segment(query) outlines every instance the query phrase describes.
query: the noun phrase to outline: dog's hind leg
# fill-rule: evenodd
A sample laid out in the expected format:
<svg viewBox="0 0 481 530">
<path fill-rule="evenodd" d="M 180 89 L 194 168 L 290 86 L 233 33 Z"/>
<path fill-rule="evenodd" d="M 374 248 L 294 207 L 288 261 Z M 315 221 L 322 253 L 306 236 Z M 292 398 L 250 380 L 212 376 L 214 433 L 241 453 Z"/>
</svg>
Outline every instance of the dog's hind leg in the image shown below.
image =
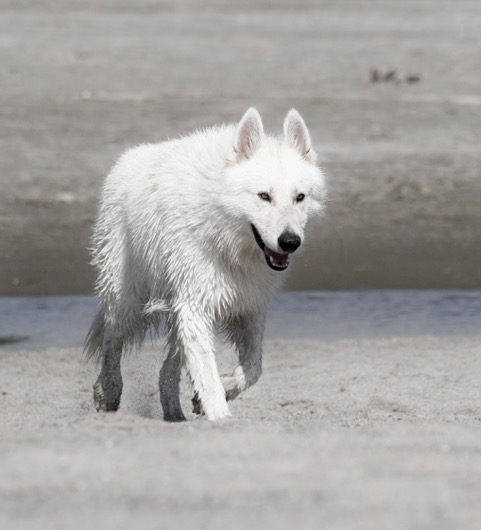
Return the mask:
<svg viewBox="0 0 481 530">
<path fill-rule="evenodd" d="M 181 373 L 181 356 L 179 351 L 176 347 L 171 347 L 168 352 L 167 357 L 164 362 L 160 371 L 159 379 L 160 399 L 163 410 L 164 419 L 171 422 L 186 421 L 180 403 L 179 388 Z"/>
<path fill-rule="evenodd" d="M 244 390 L 255 384 L 262 374 L 262 343 L 264 330 L 265 314 L 250 314 L 234 318 L 227 324 L 227 330 L 231 339 L 235 345 L 239 356 L 239 364 L 230 375 L 222 375 L 222 380 L 226 393 L 227 400 L 233 400 Z"/>
<path fill-rule="evenodd" d="M 114 335 L 111 330 L 107 330 L 104 336 L 102 351 L 101 371 L 94 386 L 94 401 L 97 411 L 116 411 L 119 407 L 123 385 L 121 373 L 121 360 L 123 344 L 122 340 Z"/>
</svg>

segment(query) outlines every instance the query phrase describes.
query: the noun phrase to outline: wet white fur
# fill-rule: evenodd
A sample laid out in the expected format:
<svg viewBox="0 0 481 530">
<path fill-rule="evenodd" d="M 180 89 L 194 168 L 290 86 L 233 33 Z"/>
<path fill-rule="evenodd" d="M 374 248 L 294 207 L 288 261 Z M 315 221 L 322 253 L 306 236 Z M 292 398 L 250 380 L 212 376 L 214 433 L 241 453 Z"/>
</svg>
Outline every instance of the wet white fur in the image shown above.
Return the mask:
<svg viewBox="0 0 481 530">
<path fill-rule="evenodd" d="M 325 196 L 324 176 L 318 167 L 307 128 L 297 111 L 291 110 L 285 118 L 283 135 L 278 138 L 265 135 L 259 113 L 251 107 L 237 125 L 229 125 L 196 132 L 186 137 L 162 143 L 142 145 L 126 152 L 115 165 L 104 184 L 99 215 L 93 238 L 93 261 L 98 271 L 97 291 L 101 299 L 101 309 L 93 323 L 86 342 L 87 353 L 102 359 L 102 369 L 93 390 L 97 410 L 116 410 L 122 390 L 120 363 L 121 353 L 134 342 L 141 343 L 147 329 L 166 323 L 168 354 L 160 374 L 160 394 L 165 418 L 172 421 L 184 419 L 179 399 L 180 370 L 185 367 L 192 383 L 198 412 L 203 411 L 210 421 L 230 415 L 227 401 L 258 380 L 262 365 L 262 340 L 266 310 L 286 273 L 270 270 L 252 232 L 251 223 L 256 226 L 264 243 L 273 251 L 280 252 L 278 237 L 286 228 L 303 238 L 308 217 L 321 211 Z M 239 365 L 232 374 L 221 377 L 217 371 L 213 346 L 215 329 L 224 329 L 239 352 Z M 258 196 L 264 192 L 273 199 L 269 203 Z M 306 198 L 298 203 L 295 198 L 302 193 Z"/>
</svg>

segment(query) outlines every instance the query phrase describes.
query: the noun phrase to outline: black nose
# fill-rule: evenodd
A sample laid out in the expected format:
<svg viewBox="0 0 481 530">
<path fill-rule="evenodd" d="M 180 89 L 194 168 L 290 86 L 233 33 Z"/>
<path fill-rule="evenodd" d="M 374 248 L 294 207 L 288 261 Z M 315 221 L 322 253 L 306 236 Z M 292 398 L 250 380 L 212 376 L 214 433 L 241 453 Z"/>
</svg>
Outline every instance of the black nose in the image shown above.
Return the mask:
<svg viewBox="0 0 481 530">
<path fill-rule="evenodd" d="M 286 252 L 294 252 L 301 244 L 301 238 L 296 234 L 287 230 L 284 230 L 278 239 L 278 244 L 281 249 Z"/>
</svg>

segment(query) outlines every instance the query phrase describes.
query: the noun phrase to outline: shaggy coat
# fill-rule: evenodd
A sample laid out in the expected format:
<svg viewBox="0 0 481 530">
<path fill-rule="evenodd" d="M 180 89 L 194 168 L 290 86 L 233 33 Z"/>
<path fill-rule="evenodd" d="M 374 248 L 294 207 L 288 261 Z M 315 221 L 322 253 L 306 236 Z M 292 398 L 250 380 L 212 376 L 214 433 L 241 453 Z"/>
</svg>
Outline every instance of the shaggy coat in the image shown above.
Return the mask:
<svg viewBox="0 0 481 530">
<path fill-rule="evenodd" d="M 307 219 L 322 210 L 325 196 L 324 175 L 318 167 L 307 128 L 298 112 L 292 109 L 285 118 L 283 136 L 278 138 L 265 135 L 259 112 L 251 107 L 237 125 L 228 125 L 196 132 L 186 137 L 157 144 L 142 145 L 128 151 L 121 157 L 105 180 L 98 219 L 94 229 L 92 251 L 94 264 L 98 271 L 97 290 L 102 305 L 91 327 L 85 343 L 86 353 L 101 360 L 101 372 L 93 388 L 96 410 L 115 411 L 120 404 L 122 381 L 120 366 L 122 353 L 134 345 L 140 345 L 147 331 L 165 329 L 168 347 L 167 357 L 160 371 L 160 398 L 166 421 L 185 420 L 180 404 L 179 387 L 181 369 L 185 368 L 192 382 L 194 411 L 205 415 L 210 421 L 230 416 L 227 402 L 257 381 L 262 370 L 262 341 L 266 310 L 283 279 L 292 254 L 303 242 Z M 214 334 L 219 329 L 225 331 L 239 353 L 239 366 L 230 374 L 219 376 L 214 355 Z"/>
</svg>

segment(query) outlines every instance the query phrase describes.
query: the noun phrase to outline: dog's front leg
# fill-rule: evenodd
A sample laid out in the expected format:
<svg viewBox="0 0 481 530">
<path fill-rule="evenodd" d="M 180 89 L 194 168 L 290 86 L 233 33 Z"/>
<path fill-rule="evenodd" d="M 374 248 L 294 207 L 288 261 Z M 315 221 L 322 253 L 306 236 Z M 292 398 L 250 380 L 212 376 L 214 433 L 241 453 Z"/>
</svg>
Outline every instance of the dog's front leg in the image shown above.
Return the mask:
<svg viewBox="0 0 481 530">
<path fill-rule="evenodd" d="M 198 311 L 193 310 L 190 306 L 184 305 L 170 314 L 170 335 L 171 347 L 174 346 L 180 352 L 182 360 L 190 378 L 194 392 L 200 403 L 200 411 L 204 413 L 208 420 L 215 421 L 231 415 L 227 404 L 225 392 L 219 375 L 215 359 L 214 346 L 214 337 L 211 323 Z"/>
<path fill-rule="evenodd" d="M 260 314 L 250 314 L 235 318 L 228 325 L 228 330 L 238 352 L 239 358 L 239 364 L 231 374 L 223 376 L 222 379 L 228 400 L 233 400 L 244 390 L 255 384 L 260 377 L 262 372 L 262 344 L 265 321 L 265 313 Z"/>
<path fill-rule="evenodd" d="M 168 352 L 159 374 L 159 379 L 160 399 L 163 410 L 165 420 L 171 422 L 183 421 L 186 419 L 182 411 L 180 400 L 179 388 L 181 375 L 181 355 L 176 346 L 176 344 L 172 344 Z"/>
</svg>

